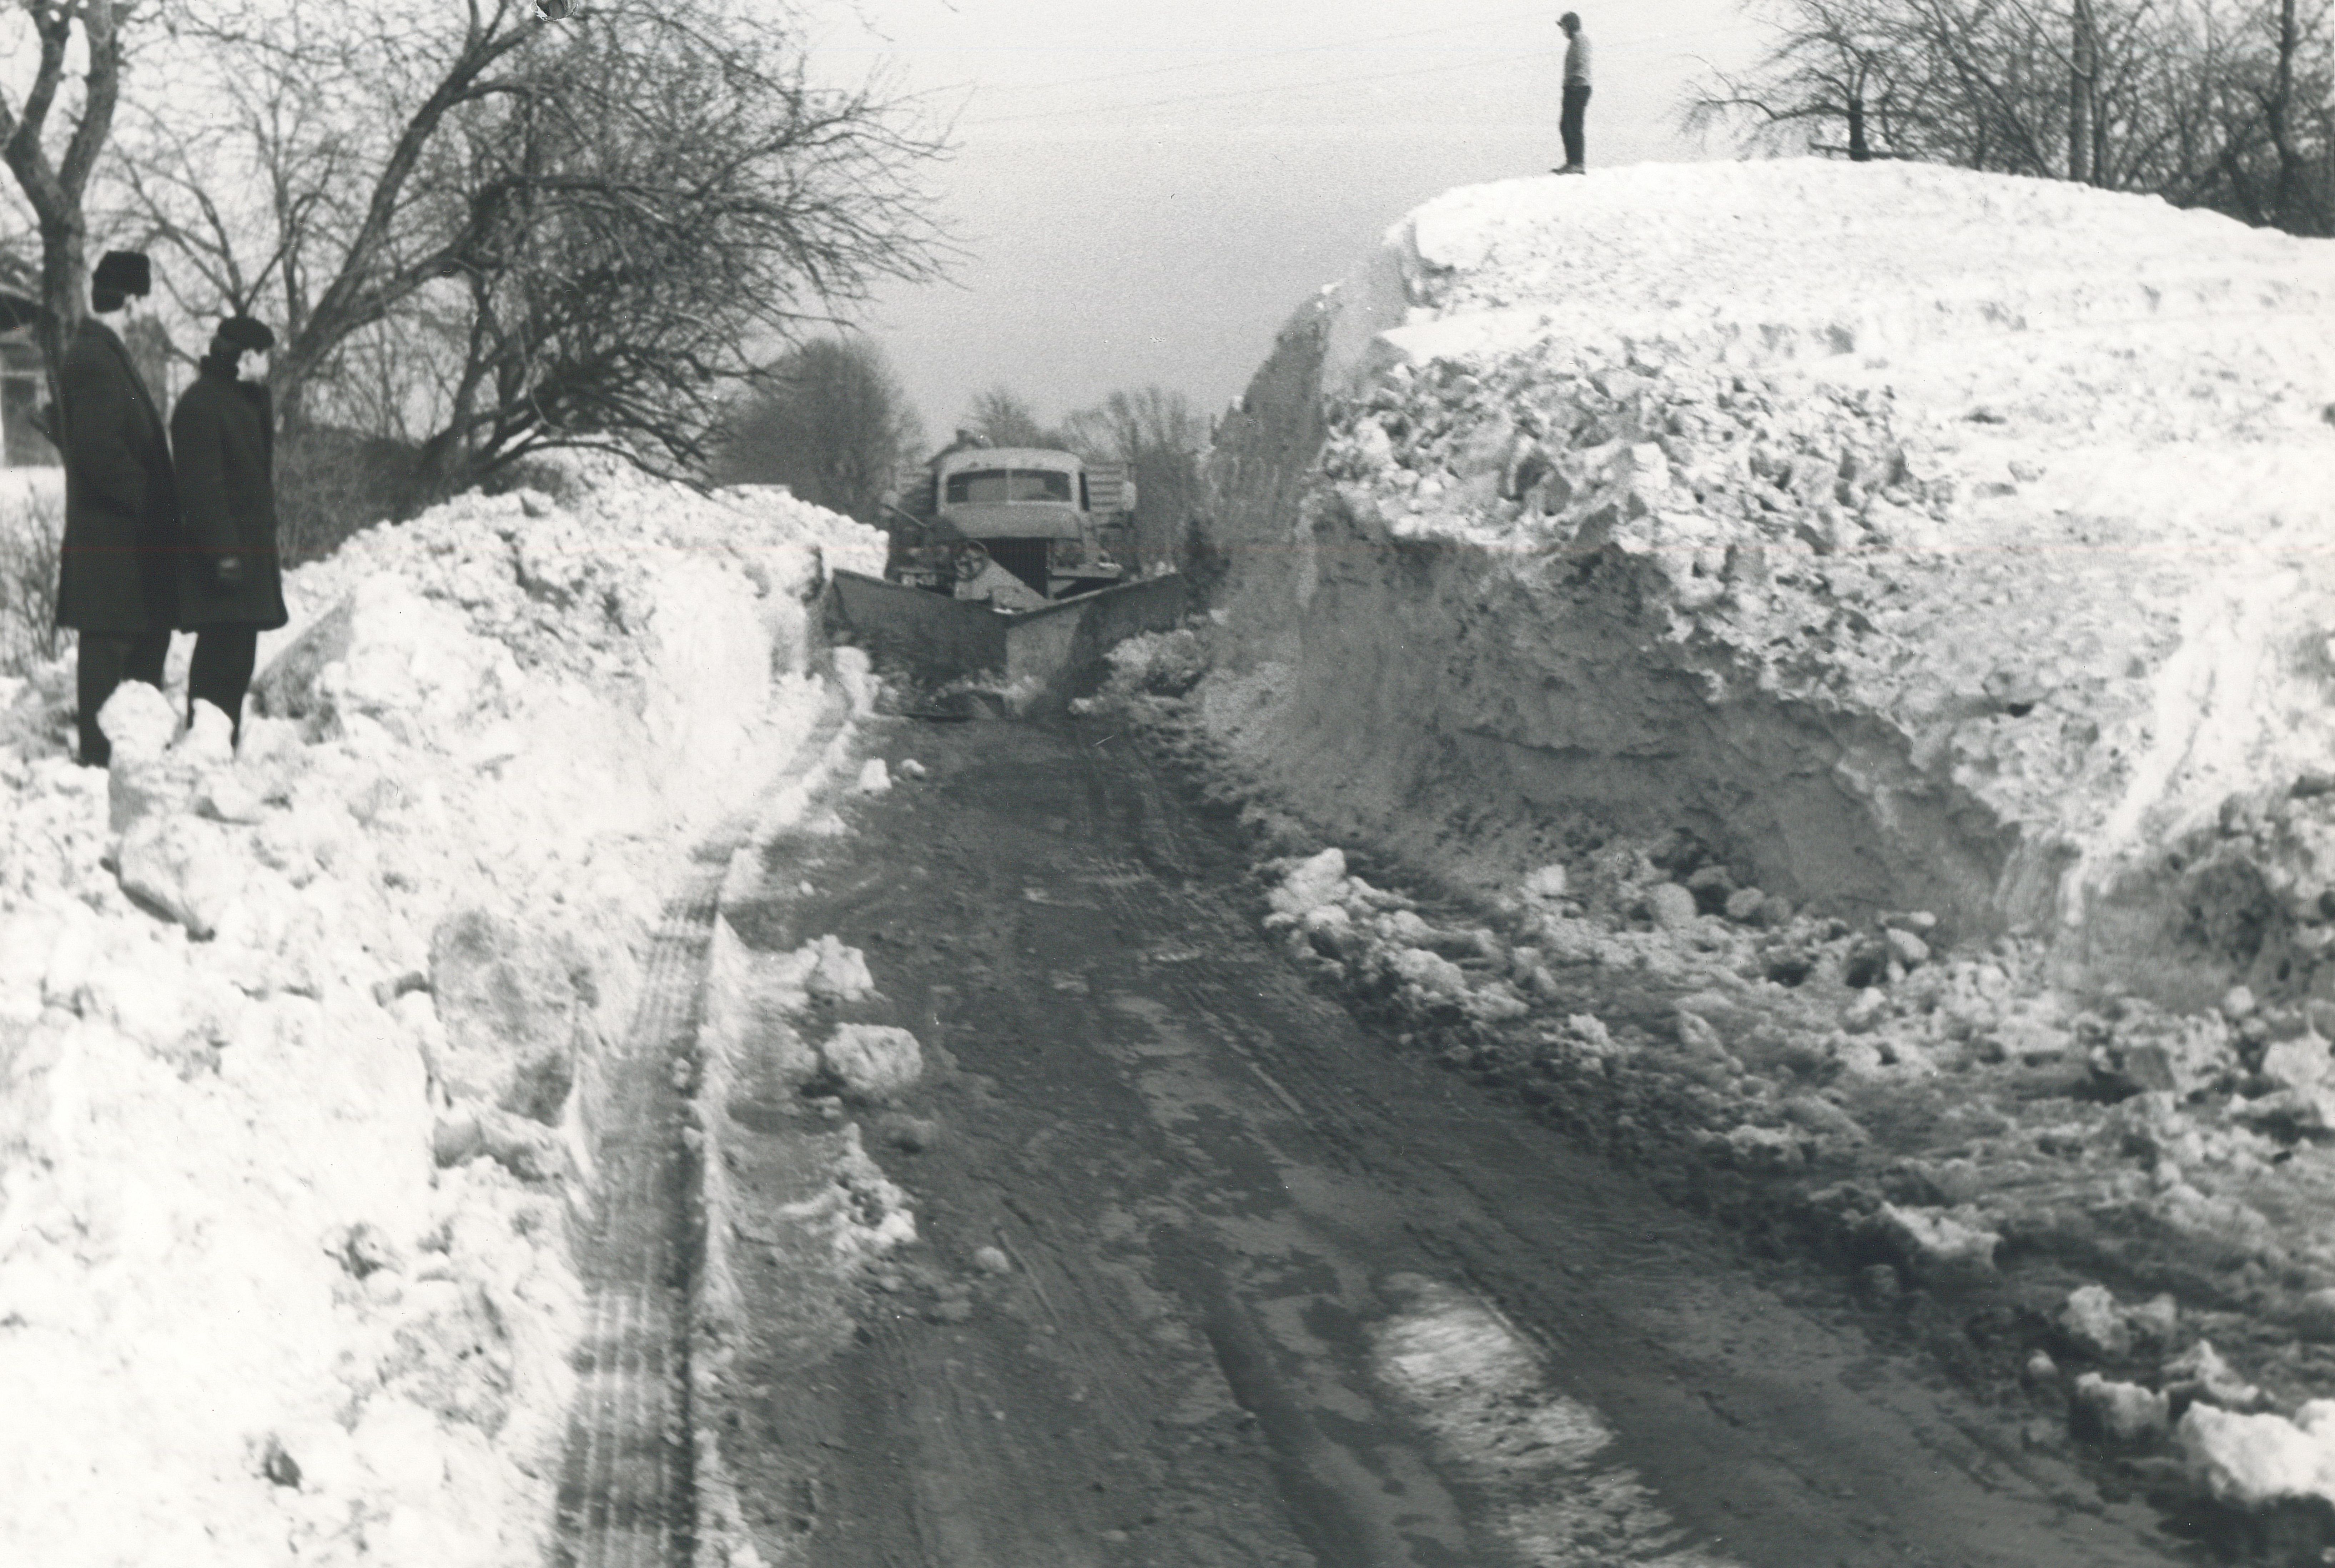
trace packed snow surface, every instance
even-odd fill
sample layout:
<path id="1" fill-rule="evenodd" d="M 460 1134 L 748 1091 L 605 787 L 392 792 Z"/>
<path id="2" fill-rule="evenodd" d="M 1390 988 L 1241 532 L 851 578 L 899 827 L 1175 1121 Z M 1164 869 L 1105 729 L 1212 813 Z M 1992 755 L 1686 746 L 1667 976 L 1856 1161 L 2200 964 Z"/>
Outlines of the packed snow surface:
<path id="1" fill-rule="evenodd" d="M 626 1028 L 648 928 L 689 843 L 772 774 L 836 699 L 816 668 L 811 607 L 829 566 L 880 570 L 880 535 L 768 489 L 702 497 L 599 461 L 575 463 L 561 493 L 461 498 L 402 526 L 374 528 L 286 583 L 295 624 L 268 638 L 239 750 L 216 710 L 181 726 L 182 692 L 125 685 L 103 714 L 117 751 L 111 775 L 69 760 L 70 663 L 0 692 L 0 1561 L 74 1564 L 532 1563 L 544 1560 L 580 1301 L 566 1240 L 572 1217 L 594 1201 L 589 1154 L 603 1045 Z"/>
<path id="2" fill-rule="evenodd" d="M 1646 167 L 1458 189 L 1410 214 L 1356 274 L 1300 316 L 1220 440 L 1216 472 L 1242 667 L 1205 688 L 1216 721 L 1331 820 L 1460 859 L 1489 884 L 1572 832 L 1686 827 L 1747 865 L 1762 887 L 1844 911 L 1934 908 L 1955 936 L 2025 927 L 2051 934 L 2071 965 L 2197 1002 L 2242 974 L 2274 982 L 2321 951 L 2335 867 L 2335 247 L 2090 189 L 1914 166 L 1786 162 Z M 1466 847 L 1443 812 L 1417 809 L 1428 799 L 1466 804 Z"/>

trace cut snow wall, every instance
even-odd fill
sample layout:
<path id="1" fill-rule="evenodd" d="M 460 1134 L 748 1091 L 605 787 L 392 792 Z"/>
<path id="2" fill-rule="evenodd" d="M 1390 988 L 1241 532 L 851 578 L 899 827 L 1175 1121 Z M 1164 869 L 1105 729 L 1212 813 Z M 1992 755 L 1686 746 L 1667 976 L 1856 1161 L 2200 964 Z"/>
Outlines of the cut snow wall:
<path id="1" fill-rule="evenodd" d="M 865 662 L 841 651 L 828 679 L 809 616 L 829 564 L 881 566 L 881 535 L 774 492 L 695 493 L 587 462 L 570 498 L 466 496 L 286 576 L 294 624 L 262 644 L 276 664 L 234 756 L 218 714 L 173 740 L 179 696 L 124 686 L 111 775 L 71 764 L 67 664 L 0 695 L 0 1408 L 44 1410 L 38 1425 L 0 1423 L 0 1561 L 494 1564 L 542 1559 L 583 1312 L 561 1202 L 589 1193 L 588 1146 L 606 1113 L 603 1051 L 631 1025 L 649 926 L 696 837 L 799 751 L 828 767 L 848 740 L 830 716 L 868 709 Z M 464 987 L 442 972 L 433 935 L 460 911 L 483 911 Z"/>
<path id="2" fill-rule="evenodd" d="M 1228 557 L 1231 569 L 1223 586 L 1230 614 L 1227 630 L 1250 659 L 1289 660 L 1299 654 L 1298 621 L 1285 614 L 1288 604 L 1306 608 L 1312 590 L 1303 573 L 1312 555 L 1312 536 L 1294 528 L 1325 436 L 1324 390 L 1330 383 L 1325 365 L 1333 328 L 1381 319 L 1380 313 L 1361 305 L 1342 309 L 1335 290 L 1326 290 L 1289 322 L 1239 403 L 1219 421 L 1207 463 L 1213 545 Z"/>
<path id="3" fill-rule="evenodd" d="M 2330 873 L 2308 776 L 2335 752 L 2334 574 L 2335 472 L 2335 247 L 2088 189 L 1933 169 L 1780 163 L 1662 166 L 1458 189 L 1410 215 L 1348 281 L 1299 312 L 1226 429 L 1212 463 L 1233 659 L 1199 693 L 1208 722 L 1332 836 L 1379 842 L 1490 886 L 1598 834 L 1690 828 L 1765 888 L 1847 914 L 1930 907 L 1962 936 L 2022 925 L 2054 934 L 2074 973 L 2194 996 L 2244 973 L 2271 987 L 2302 984 Z M 2229 799 L 2290 798 L 2236 848 L 2222 828 Z M 2199 856 L 2249 860 L 2199 892 Z"/>

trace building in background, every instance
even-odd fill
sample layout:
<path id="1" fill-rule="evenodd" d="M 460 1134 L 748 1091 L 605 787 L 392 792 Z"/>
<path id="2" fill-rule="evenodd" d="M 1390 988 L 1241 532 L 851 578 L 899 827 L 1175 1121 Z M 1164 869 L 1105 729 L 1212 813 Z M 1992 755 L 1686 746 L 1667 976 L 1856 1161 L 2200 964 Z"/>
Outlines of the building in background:
<path id="1" fill-rule="evenodd" d="M 59 459 L 56 450 L 36 426 L 34 414 L 47 400 L 46 380 L 40 351 L 33 337 L 30 324 L 0 334 L 0 466 L 10 468 L 57 465 Z"/>

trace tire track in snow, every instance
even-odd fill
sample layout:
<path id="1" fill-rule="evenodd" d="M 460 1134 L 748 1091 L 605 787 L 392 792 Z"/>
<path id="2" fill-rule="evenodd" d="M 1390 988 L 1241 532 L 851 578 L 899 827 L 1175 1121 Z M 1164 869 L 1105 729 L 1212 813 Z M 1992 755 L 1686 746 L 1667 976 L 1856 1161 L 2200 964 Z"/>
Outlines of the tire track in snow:
<path id="1" fill-rule="evenodd" d="M 799 764 L 689 850 L 690 868 L 654 933 L 633 1022 L 602 1064 L 609 1083 L 593 1153 L 600 1178 L 594 1224 L 578 1238 L 578 1265 L 588 1296 L 586 1329 L 573 1356 L 579 1377 L 564 1450 L 550 1560 L 556 1568 L 692 1568 L 699 1555 L 700 1470 L 692 1399 L 693 1277 L 698 1261 L 689 1254 L 693 1134 L 685 1125 L 714 928 L 734 857 L 757 834 L 799 815 L 847 743 L 853 707 L 832 701 L 796 752 Z M 706 1498 L 720 1502 L 728 1493 L 717 1455 L 709 1456 Z"/>
<path id="2" fill-rule="evenodd" d="M 693 1486 L 689 1429 L 685 1264 L 677 1245 L 683 1232 L 687 1186 L 678 1125 L 682 1100 L 672 1064 L 691 1045 L 721 875 L 698 871 L 668 905 L 654 936 L 633 1024 L 607 1061 L 609 1107 L 596 1152 L 604 1181 L 599 1222 L 580 1242 L 578 1260 L 589 1296 L 587 1330 L 575 1355 L 580 1379 L 571 1411 L 558 1495 L 553 1561 L 559 1568 L 686 1568 L 693 1553 Z"/>

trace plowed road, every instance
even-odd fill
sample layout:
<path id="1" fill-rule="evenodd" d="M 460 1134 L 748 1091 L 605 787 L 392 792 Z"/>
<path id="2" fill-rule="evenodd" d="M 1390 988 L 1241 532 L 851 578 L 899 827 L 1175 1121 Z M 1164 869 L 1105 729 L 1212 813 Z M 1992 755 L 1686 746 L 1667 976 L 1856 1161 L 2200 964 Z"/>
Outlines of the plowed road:
<path id="1" fill-rule="evenodd" d="M 829 932 L 865 950 L 881 992 L 837 1014 L 915 1031 L 929 1062 L 924 1083 L 895 1108 L 854 1108 L 870 1151 L 915 1198 L 921 1239 L 847 1302 L 856 1332 L 813 1334 L 784 1270 L 742 1269 L 757 1325 L 738 1375 L 755 1392 L 724 1441 L 765 1558 L 830 1568 L 1044 1568 L 1049 1565 L 1747 1564 L 2127 1568 L 2179 1559 L 2140 1504 L 2109 1505 L 2059 1461 L 2020 1452 L 2009 1417 L 1970 1405 L 1915 1366 L 1876 1356 L 1849 1312 L 1783 1300 L 1747 1268 L 1727 1238 L 1469 1084 L 1405 1054 L 1307 984 L 1259 931 L 1240 847 L 1109 725 L 896 724 L 877 735 L 885 755 L 919 758 L 931 775 L 846 808 L 855 832 L 779 844 L 763 871 L 779 895 L 732 915 L 750 946 L 778 952 Z M 750 1073 L 732 1110 L 741 1203 L 773 1189 L 790 1128 L 820 1113 Z"/>

